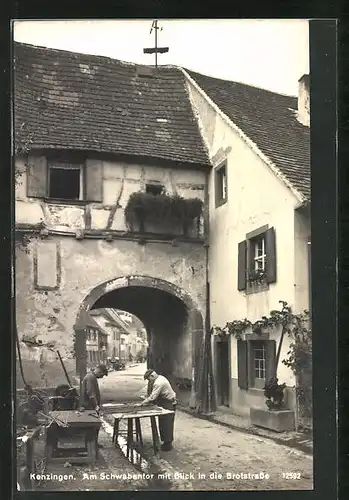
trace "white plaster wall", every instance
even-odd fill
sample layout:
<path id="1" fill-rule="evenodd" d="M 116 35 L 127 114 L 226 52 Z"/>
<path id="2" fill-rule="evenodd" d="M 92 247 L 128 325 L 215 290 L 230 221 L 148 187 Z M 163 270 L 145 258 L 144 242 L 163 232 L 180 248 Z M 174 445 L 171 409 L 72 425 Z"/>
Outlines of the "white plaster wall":
<path id="1" fill-rule="evenodd" d="M 192 103 L 195 107 L 212 161 L 215 166 L 219 165 L 223 160 L 227 160 L 228 202 L 215 208 L 214 170 L 210 175 L 209 184 L 209 242 L 209 273 L 211 304 L 210 312 L 212 325 L 223 326 L 229 321 L 247 318 L 251 321 L 255 321 L 272 310 L 280 308 L 279 300 L 286 300 L 295 311 L 296 306 L 295 293 L 296 284 L 295 263 L 295 219 L 294 212 L 297 202 L 294 195 L 238 134 L 210 105 L 192 84 L 188 84 Z M 246 234 L 266 224 L 276 229 L 277 282 L 270 285 L 267 291 L 247 295 L 237 290 L 238 252 L 238 243 L 246 239 Z M 284 340 L 279 367 L 280 379 L 293 386 L 294 377 L 291 371 L 280 362 L 288 352 L 289 339 Z M 236 342 L 232 342 L 232 377 L 237 379 L 237 361 Z M 279 335 L 274 334 L 278 345 Z"/>
<path id="2" fill-rule="evenodd" d="M 310 248 L 308 245 L 308 240 L 310 237 L 310 217 L 297 210 L 294 214 L 295 240 L 295 264 L 294 268 L 295 278 L 295 310 L 300 313 L 304 310 L 309 310 L 310 305 L 309 302 L 309 261 L 308 252 Z"/>

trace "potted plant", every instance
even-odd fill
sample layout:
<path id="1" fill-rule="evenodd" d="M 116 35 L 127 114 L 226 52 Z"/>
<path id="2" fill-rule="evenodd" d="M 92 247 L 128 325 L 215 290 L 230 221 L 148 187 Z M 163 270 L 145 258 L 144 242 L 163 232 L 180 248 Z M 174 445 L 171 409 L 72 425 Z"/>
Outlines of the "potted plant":
<path id="1" fill-rule="evenodd" d="M 284 397 L 284 390 L 286 386 L 286 383 L 280 384 L 278 382 L 278 377 L 272 377 L 266 381 L 264 388 L 264 394 L 266 398 L 266 405 L 269 410 L 278 410 L 282 409 L 283 405 Z"/>

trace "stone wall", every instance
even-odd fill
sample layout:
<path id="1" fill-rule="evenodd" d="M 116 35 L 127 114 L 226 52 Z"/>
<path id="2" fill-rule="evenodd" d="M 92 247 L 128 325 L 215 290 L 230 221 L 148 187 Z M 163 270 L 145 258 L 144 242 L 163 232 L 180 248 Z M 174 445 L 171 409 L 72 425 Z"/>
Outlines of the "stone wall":
<path id="1" fill-rule="evenodd" d="M 34 240 L 29 244 L 27 252 L 18 249 L 16 259 L 16 313 L 19 336 L 28 338 L 44 346 L 48 343 L 53 351 L 59 349 L 64 360 L 72 359 L 74 327 L 80 307 L 86 296 L 97 286 L 115 278 L 134 274 L 162 279 L 184 290 L 192 299 L 203 316 L 205 312 L 206 263 L 205 258 L 205 250 L 201 244 L 181 243 L 176 246 L 165 243 L 154 242 L 141 245 L 134 241 L 119 240 L 110 242 L 93 239 L 77 240 L 71 237 L 52 236 Z M 50 378 L 50 365 L 58 365 L 59 361 L 48 358 L 45 353 L 42 359 L 42 367 L 46 366 L 46 376 L 49 385 L 55 385 Z M 184 366 L 191 358 L 191 342 L 187 339 L 181 346 Z M 37 358 L 31 359 L 29 352 L 25 350 L 22 355 L 27 361 L 31 360 L 34 367 L 39 366 Z M 46 347 L 37 348 L 46 352 Z"/>

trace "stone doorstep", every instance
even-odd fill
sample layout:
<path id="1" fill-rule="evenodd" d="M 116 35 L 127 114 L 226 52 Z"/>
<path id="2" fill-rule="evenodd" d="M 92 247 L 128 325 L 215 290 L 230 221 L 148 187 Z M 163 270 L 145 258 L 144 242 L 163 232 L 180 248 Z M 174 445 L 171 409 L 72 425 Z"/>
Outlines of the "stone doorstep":
<path id="1" fill-rule="evenodd" d="M 246 434 L 250 434 L 262 437 L 283 445 L 303 452 L 309 455 L 313 455 L 313 441 L 312 436 L 298 432 L 275 433 L 262 428 L 252 426 L 242 417 L 234 414 L 228 410 L 218 410 L 214 413 L 208 414 L 199 414 L 190 408 L 179 405 L 178 406 L 178 410 L 191 415 L 197 418 L 204 419 Z"/>

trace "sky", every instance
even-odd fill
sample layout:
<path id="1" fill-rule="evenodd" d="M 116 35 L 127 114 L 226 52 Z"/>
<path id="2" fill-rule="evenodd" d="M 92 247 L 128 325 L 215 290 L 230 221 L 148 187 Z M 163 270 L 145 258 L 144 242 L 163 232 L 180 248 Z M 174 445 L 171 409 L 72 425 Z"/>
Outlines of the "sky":
<path id="1" fill-rule="evenodd" d="M 158 55 L 158 64 L 169 64 L 179 66 L 214 77 L 240 82 L 270 90 L 278 93 L 296 96 L 298 92 L 298 80 L 304 74 L 309 72 L 309 53 L 308 20 L 214 20 L 159 20 L 158 25 L 163 29 L 158 31 L 158 46 L 169 47 L 169 53 Z M 82 53 L 101 55 L 140 64 L 155 64 L 155 56 L 143 53 L 144 47 L 154 47 L 155 37 L 150 31 L 153 19 L 147 20 L 93 20 L 79 21 L 74 20 L 34 21 L 15 21 L 13 27 L 14 40 L 19 42 Z"/>

